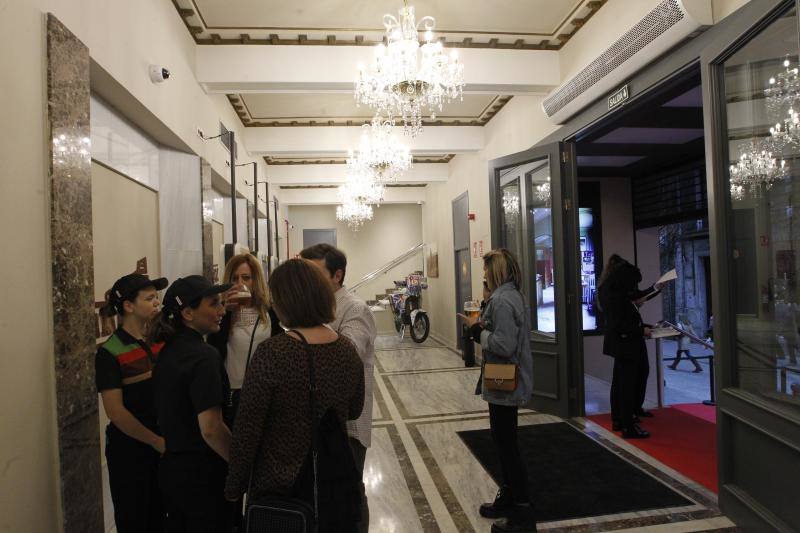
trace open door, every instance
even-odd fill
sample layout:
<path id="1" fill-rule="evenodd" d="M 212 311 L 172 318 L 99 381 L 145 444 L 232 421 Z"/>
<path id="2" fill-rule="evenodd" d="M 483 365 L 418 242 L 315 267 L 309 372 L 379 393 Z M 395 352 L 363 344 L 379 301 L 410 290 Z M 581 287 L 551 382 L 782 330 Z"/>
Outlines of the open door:
<path id="1" fill-rule="evenodd" d="M 753 0 L 726 21 L 725 34 L 702 53 L 702 69 L 712 256 L 714 327 L 718 409 L 719 499 L 721 510 L 745 531 L 800 531 L 797 481 L 800 477 L 800 338 L 800 290 L 797 255 L 800 248 L 800 130 L 796 127 L 800 90 L 798 79 L 798 12 L 795 0 Z"/>
<path id="2" fill-rule="evenodd" d="M 533 395 L 529 406 L 538 411 L 563 417 L 580 415 L 582 403 L 582 379 L 582 357 L 580 342 L 580 314 L 574 310 L 578 275 L 577 262 L 577 224 L 573 146 L 566 143 L 551 143 L 489 162 L 493 248 L 506 247 L 517 257 L 524 274 L 524 291 L 531 309 L 531 350 L 533 358 Z"/>

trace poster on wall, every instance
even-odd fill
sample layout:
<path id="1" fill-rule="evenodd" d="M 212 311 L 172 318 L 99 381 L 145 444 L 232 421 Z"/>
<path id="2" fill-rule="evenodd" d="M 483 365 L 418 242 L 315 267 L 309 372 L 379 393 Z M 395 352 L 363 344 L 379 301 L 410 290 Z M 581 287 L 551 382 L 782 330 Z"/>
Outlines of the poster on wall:
<path id="1" fill-rule="evenodd" d="M 428 255 L 426 259 L 426 269 L 428 277 L 437 278 L 439 277 L 438 262 L 438 252 L 435 250 L 429 250 Z"/>

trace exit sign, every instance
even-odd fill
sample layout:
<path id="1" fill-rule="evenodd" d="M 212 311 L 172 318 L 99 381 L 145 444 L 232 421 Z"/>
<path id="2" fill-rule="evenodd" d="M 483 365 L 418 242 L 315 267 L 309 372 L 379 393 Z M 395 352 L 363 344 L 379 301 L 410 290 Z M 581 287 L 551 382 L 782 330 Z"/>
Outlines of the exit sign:
<path id="1" fill-rule="evenodd" d="M 627 85 L 625 85 L 613 93 L 608 97 L 608 109 L 610 110 L 615 108 L 620 105 L 624 102 L 629 99 L 629 90 Z"/>

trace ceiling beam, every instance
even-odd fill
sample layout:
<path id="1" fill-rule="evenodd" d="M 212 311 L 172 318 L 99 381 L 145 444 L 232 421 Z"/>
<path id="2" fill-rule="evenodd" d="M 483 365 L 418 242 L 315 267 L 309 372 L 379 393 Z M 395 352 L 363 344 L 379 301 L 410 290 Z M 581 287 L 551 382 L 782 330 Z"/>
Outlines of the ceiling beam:
<path id="1" fill-rule="evenodd" d="M 301 165 L 269 165 L 267 171 L 267 179 L 270 184 L 287 185 L 332 184 L 340 184 L 345 181 L 346 173 L 346 164 L 303 164 Z M 418 163 L 397 178 L 397 184 L 415 183 L 446 182 L 449 176 L 449 165 L 445 163 Z"/>
<path id="2" fill-rule="evenodd" d="M 250 155 L 290 156 L 312 152 L 322 157 L 327 155 L 342 156 L 358 144 L 363 131 L 360 126 L 303 127 L 299 126 L 280 128 L 244 128 L 244 143 Z M 485 129 L 480 126 L 437 126 L 425 127 L 419 135 L 412 139 L 402 135 L 402 127 L 395 127 L 397 136 L 406 144 L 415 155 L 474 152 L 484 148 L 485 140 Z"/>
<path id="3" fill-rule="evenodd" d="M 272 46 L 232 45 L 224 46 L 200 45 L 195 47 L 196 59 L 195 77 L 207 93 L 290 92 L 352 92 L 358 64 L 369 64 L 373 53 L 370 47 L 348 46 Z M 560 83 L 560 76 L 558 52 L 543 50 L 468 49 L 458 50 L 460 60 L 465 66 L 465 92 L 504 94 L 545 94 Z"/>
<path id="4" fill-rule="evenodd" d="M 337 188 L 303 189 L 282 189 L 276 188 L 279 201 L 281 206 L 288 205 L 332 205 L 341 203 Z M 400 203 L 414 203 L 421 204 L 425 202 L 427 193 L 427 187 L 399 187 L 395 188 L 386 188 L 383 204 Z M 295 222 L 290 218 L 290 222 Z"/>

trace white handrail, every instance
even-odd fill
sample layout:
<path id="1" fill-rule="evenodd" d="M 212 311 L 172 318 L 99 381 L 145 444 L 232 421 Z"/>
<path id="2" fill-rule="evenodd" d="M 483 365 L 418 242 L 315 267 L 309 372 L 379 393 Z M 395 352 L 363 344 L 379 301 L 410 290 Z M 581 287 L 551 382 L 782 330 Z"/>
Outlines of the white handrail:
<path id="1" fill-rule="evenodd" d="M 384 265 L 373 271 L 367 274 L 356 284 L 348 288 L 348 292 L 354 292 L 359 288 L 376 278 L 380 275 L 387 272 L 424 249 L 424 243 L 420 243 Z"/>

